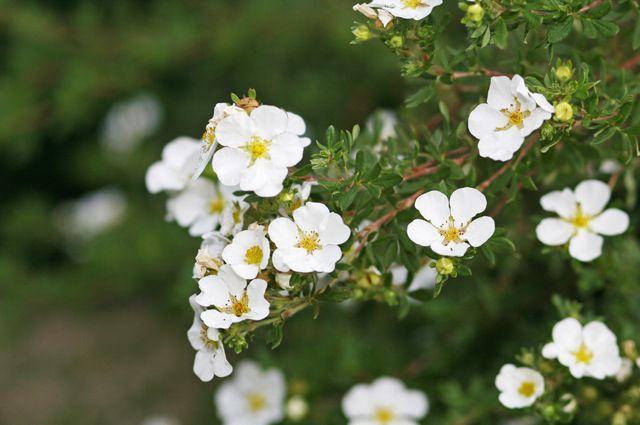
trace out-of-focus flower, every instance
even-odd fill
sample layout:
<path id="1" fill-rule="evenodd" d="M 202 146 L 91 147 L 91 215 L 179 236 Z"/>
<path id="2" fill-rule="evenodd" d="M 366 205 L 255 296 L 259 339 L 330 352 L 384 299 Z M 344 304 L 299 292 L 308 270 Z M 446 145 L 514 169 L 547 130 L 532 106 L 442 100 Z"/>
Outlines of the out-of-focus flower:
<path id="1" fill-rule="evenodd" d="M 295 422 L 299 422 L 303 420 L 307 415 L 309 411 L 309 406 L 307 402 L 303 397 L 299 396 L 294 396 L 287 401 L 286 409 L 287 417 L 291 420 Z"/>
<path id="2" fill-rule="evenodd" d="M 180 425 L 180 422 L 176 419 L 171 417 L 163 416 L 152 416 L 142 421 L 141 425 Z"/>
<path id="3" fill-rule="evenodd" d="M 379 140 L 384 141 L 391 138 L 395 138 L 397 136 L 396 127 L 398 124 L 398 119 L 397 115 L 394 111 L 383 109 L 376 111 L 367 119 L 366 127 L 369 132 L 373 134 L 376 129 L 376 123 L 379 123 L 380 127 L 379 136 Z"/>
<path id="4" fill-rule="evenodd" d="M 419 196 L 415 203 L 415 207 L 426 220 L 420 219 L 412 220 L 407 229 L 407 234 L 412 241 L 421 246 L 428 246 L 439 255 L 460 257 L 464 255 L 470 246 L 478 247 L 486 242 L 493 234 L 495 230 L 495 223 L 491 217 L 485 216 L 472 220 L 475 216 L 486 209 L 487 203 L 485 196 L 475 188 L 461 188 L 452 193 L 450 200 L 441 192 L 435 190 Z"/>
<path id="5" fill-rule="evenodd" d="M 599 168 L 599 172 L 606 174 L 614 174 L 618 172 L 623 168 L 621 163 L 617 161 L 612 159 L 607 159 L 602 162 Z"/>
<path id="6" fill-rule="evenodd" d="M 163 112 L 160 104 L 156 97 L 148 94 L 143 94 L 116 104 L 109 111 L 103 123 L 102 136 L 102 143 L 106 149 L 116 152 L 125 152 L 133 150 L 145 139 L 154 133 L 158 127 L 161 121 Z"/>
<path id="7" fill-rule="evenodd" d="M 59 223 L 63 231 L 68 235 L 82 239 L 89 239 L 107 230 L 120 222 L 124 215 L 127 207 L 127 201 L 123 194 L 120 190 L 112 188 L 107 188 L 89 193 L 76 200 L 61 206 L 56 214 Z"/>
<path id="8" fill-rule="evenodd" d="M 231 381 L 223 383 L 215 395 L 215 404 L 224 425 L 268 425 L 282 421 L 284 417 L 284 402 L 286 391 L 286 383 L 283 375 L 278 369 L 270 369 L 263 372 L 255 362 L 243 361 L 236 368 L 236 373 Z"/>
<path id="9" fill-rule="evenodd" d="M 552 191 L 540 199 L 543 210 L 557 213 L 560 218 L 544 218 L 536 228 L 536 234 L 539 240 L 546 245 L 557 246 L 569 243 L 569 254 L 580 261 L 587 262 L 594 260 L 601 255 L 604 240 L 601 235 L 610 236 L 619 235 L 625 232 L 629 225 L 629 215 L 620 209 L 612 208 L 604 210 L 610 199 L 611 190 L 607 184 L 596 180 L 586 180 L 579 184 L 573 192 L 569 187 L 561 191 Z"/>
<path id="10" fill-rule="evenodd" d="M 504 406 L 511 409 L 522 408 L 533 405 L 535 402 L 544 392 L 545 385 L 543 376 L 535 370 L 524 367 L 516 367 L 511 364 L 507 364 L 502 367 L 498 376 L 496 377 L 495 384 L 500 392 L 499 399 Z"/>
<path id="11" fill-rule="evenodd" d="M 616 376 L 616 380 L 620 383 L 627 381 L 633 372 L 634 365 L 633 361 L 627 358 L 623 358 L 621 366 Z"/>
<path id="12" fill-rule="evenodd" d="M 196 301 L 196 296 L 194 294 L 188 299 L 194 311 L 194 321 L 187 333 L 188 338 L 193 348 L 196 352 L 193 368 L 195 375 L 204 382 L 211 381 L 215 376 L 222 377 L 226 377 L 232 373 L 233 368 L 227 360 L 220 333 L 217 329 L 207 327 L 201 320 L 200 315 L 205 311 Z"/>
<path id="13" fill-rule="evenodd" d="M 349 421 L 349 425 L 388 425 L 392 424 L 417 425 L 427 414 L 429 407 L 428 399 L 422 391 L 407 389 L 402 382 L 394 378 L 382 377 L 370 384 L 359 384 L 353 387 L 345 396 L 342 401 L 342 410 Z"/>
<path id="14" fill-rule="evenodd" d="M 434 267 L 431 267 L 431 263 L 427 263 L 417 271 L 406 292 L 413 292 L 424 289 L 431 289 L 435 286 L 437 274 L 437 272 Z M 393 265 L 390 269 L 392 276 L 392 284 L 398 286 L 403 285 L 406 283 L 408 275 L 408 270 L 403 265 Z"/>
<path id="15" fill-rule="evenodd" d="M 563 365 L 569 368 L 570 373 L 576 378 L 591 377 L 598 379 L 602 379 L 616 375 L 622 366 L 622 360 L 620 356 L 616 337 L 603 322 L 593 321 L 583 327 L 579 321 L 573 318 L 566 318 L 555 325 L 553 329 L 553 342 L 546 344 L 543 349 L 542 353 L 545 358 L 556 359 Z"/>
<path id="16" fill-rule="evenodd" d="M 524 139 L 537 129 L 541 127 L 544 121 L 550 119 L 554 111 L 554 107 L 550 104 L 542 94 L 530 92 L 521 76 L 516 75 L 511 79 L 505 76 L 492 77 L 486 103 L 478 105 L 471 113 L 468 120 L 468 128 L 471 134 L 479 140 L 478 148 L 480 156 L 499 161 L 506 161 L 511 159 L 516 151 L 522 146 Z"/>
<path id="17" fill-rule="evenodd" d="M 145 178 L 147 188 L 150 193 L 157 193 L 163 191 L 178 191 L 184 189 L 191 180 L 199 160 L 200 154 L 200 142 L 195 139 L 187 137 L 179 137 L 168 143 L 163 149 L 161 160 L 151 165 L 147 171 Z"/>
<path id="18" fill-rule="evenodd" d="M 324 204 L 309 202 L 293 212 L 293 221 L 288 218 L 280 217 L 271 222 L 268 231 L 270 239 L 277 247 L 273 255 L 274 266 L 280 271 L 285 272 L 291 270 L 304 273 L 315 271 L 328 273 L 334 271 L 336 262 L 342 257 L 342 252 L 338 245 L 346 242 L 350 235 L 350 229 L 344 224 L 342 219 L 338 214 L 330 212 Z"/>
<path id="19" fill-rule="evenodd" d="M 200 317 L 206 326 L 216 329 L 228 329 L 231 324 L 247 320 L 260 321 L 269 315 L 269 303 L 265 298 L 265 293 L 268 283 L 261 279 L 253 279 L 248 285 L 246 280 L 237 275 L 229 265 L 223 265 L 216 275 L 206 276 L 198 282 L 201 293 L 196 296 L 195 301 L 203 307 L 215 306 L 215 309 L 205 310 Z"/>

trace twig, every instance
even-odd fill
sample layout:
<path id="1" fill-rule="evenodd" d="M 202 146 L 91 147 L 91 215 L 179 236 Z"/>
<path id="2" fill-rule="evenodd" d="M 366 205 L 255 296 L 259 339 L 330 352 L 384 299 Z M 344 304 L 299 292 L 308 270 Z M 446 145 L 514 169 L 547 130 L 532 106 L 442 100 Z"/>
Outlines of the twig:
<path id="1" fill-rule="evenodd" d="M 623 171 L 623 169 L 621 169 L 612 174 L 608 182 L 608 186 L 612 191 L 615 187 L 619 179 L 619 178 Z"/>
<path id="2" fill-rule="evenodd" d="M 520 152 L 518 156 L 515 160 L 511 160 L 504 165 L 488 178 L 476 187 L 478 190 L 483 191 L 487 189 L 496 179 L 513 166 L 517 165 L 526 154 L 533 146 L 537 142 L 539 135 L 534 135 Z"/>
<path id="3" fill-rule="evenodd" d="M 583 7 L 577 12 L 580 13 L 584 13 L 599 6 L 600 5 L 605 1 L 603 0 L 595 0 Z"/>

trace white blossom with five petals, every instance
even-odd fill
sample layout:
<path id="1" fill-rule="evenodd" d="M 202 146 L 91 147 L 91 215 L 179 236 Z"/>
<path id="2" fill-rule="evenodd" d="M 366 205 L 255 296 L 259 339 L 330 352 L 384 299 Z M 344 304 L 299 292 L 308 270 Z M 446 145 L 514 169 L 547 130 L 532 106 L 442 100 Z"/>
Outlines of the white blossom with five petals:
<path id="1" fill-rule="evenodd" d="M 249 229 L 242 231 L 235 235 L 231 243 L 225 247 L 222 253 L 223 260 L 232 267 L 236 274 L 245 279 L 251 279 L 256 277 L 260 270 L 265 269 L 268 263 L 270 255 L 270 245 L 268 240 L 266 239 L 264 230 L 262 226 L 251 225 Z"/>
<path id="2" fill-rule="evenodd" d="M 273 255 L 274 266 L 281 272 L 293 271 L 305 273 L 310 272 L 324 272 L 328 273 L 334 271 L 336 262 L 341 258 L 342 252 L 338 245 L 348 241 L 351 232 L 338 214 L 331 212 L 324 204 L 313 202 L 307 202 L 304 206 L 297 209 L 293 212 L 293 220 L 283 217 L 278 218 L 271 222 L 268 231 L 270 239 L 277 247 Z"/>
<path id="3" fill-rule="evenodd" d="M 248 361 L 239 363 L 232 380 L 221 385 L 215 396 L 215 403 L 219 414 L 222 419 L 224 425 L 268 425 L 282 421 L 284 417 L 284 404 L 286 393 L 286 383 L 282 372 L 276 369 L 272 369 L 264 371 L 255 363 Z"/>
<path id="4" fill-rule="evenodd" d="M 554 108 L 542 94 L 530 92 L 521 76 L 515 74 L 512 79 L 505 76 L 492 77 L 488 93 L 487 103 L 478 105 L 471 113 L 468 120 L 468 127 L 471 134 L 479 140 L 478 148 L 480 156 L 499 161 L 505 161 L 510 160 L 523 144 L 525 138 L 542 125 L 544 121 L 551 118 Z"/>
<path id="5" fill-rule="evenodd" d="M 267 282 L 261 279 L 253 279 L 248 285 L 246 280 L 237 275 L 229 265 L 223 265 L 216 275 L 206 276 L 198 282 L 201 293 L 196 296 L 195 301 L 203 307 L 216 307 L 203 312 L 200 317 L 206 326 L 216 329 L 228 329 L 232 324 L 248 320 L 258 321 L 268 316 L 270 303 L 265 299 L 265 293 L 267 286 Z"/>
<path id="6" fill-rule="evenodd" d="M 193 370 L 197 377 L 205 382 L 211 381 L 215 376 L 222 377 L 226 377 L 232 373 L 233 368 L 227 360 L 226 357 L 219 330 L 207 327 L 202 321 L 200 317 L 204 310 L 195 300 L 196 296 L 192 295 L 189 300 L 195 314 L 193 323 L 187 333 L 188 338 L 193 348 L 197 351 L 194 362 Z"/>
<path id="7" fill-rule="evenodd" d="M 420 20 L 425 18 L 430 15 L 434 8 L 442 4 L 443 0 L 375 0 L 367 4 L 367 6 L 378 9 L 399 18 L 406 19 Z M 387 25 L 383 22 L 385 26 Z"/>
<path id="8" fill-rule="evenodd" d="M 566 318 L 556 324 L 552 332 L 552 342 L 545 345 L 542 352 L 544 357 L 550 359 L 557 359 L 563 365 L 569 368 L 570 373 L 576 378 L 591 377 L 598 379 L 615 376 L 622 366 L 622 360 L 620 356 L 616 336 L 603 322 L 593 321 L 584 326 L 577 320 L 573 318 Z"/>
<path id="9" fill-rule="evenodd" d="M 459 257 L 463 256 L 470 246 L 478 247 L 485 243 L 493 234 L 495 230 L 495 222 L 491 217 L 483 216 L 473 220 L 475 216 L 486 209 L 487 203 L 485 196 L 477 189 L 466 187 L 454 191 L 449 199 L 442 193 L 435 190 L 419 196 L 414 204 L 424 219 L 415 219 L 408 225 L 407 234 L 412 241 L 421 246 L 428 246 L 438 255 Z"/>
<path id="10" fill-rule="evenodd" d="M 304 147 L 310 143 L 309 139 L 300 137 L 298 133 L 303 130 L 304 120 L 277 107 L 264 105 L 256 108 L 249 114 L 233 114 L 223 119 L 216 127 L 215 138 L 223 147 L 214 154 L 212 162 L 213 168 L 222 183 L 229 186 L 239 185 L 241 190 L 254 192 L 260 197 L 274 197 L 283 190 L 283 182 L 288 172 L 288 168 L 298 163 L 302 158 Z"/>
<path id="11" fill-rule="evenodd" d="M 345 396 L 342 401 L 342 411 L 349 420 L 348 425 L 416 425 L 428 414 L 429 404 L 427 396 L 421 391 L 407 389 L 402 382 L 394 378 L 383 377 L 376 380 L 369 385 L 359 384 L 353 387 Z"/>
<path id="12" fill-rule="evenodd" d="M 495 384 L 500 392 L 499 399 L 504 406 L 510 409 L 517 409 L 531 406 L 544 393 L 545 385 L 543 376 L 537 371 L 533 369 L 525 367 L 517 367 L 511 364 L 507 364 L 502 367 L 498 376 L 496 377 Z"/>
<path id="13" fill-rule="evenodd" d="M 622 234 L 626 231 L 629 225 L 629 217 L 626 212 L 615 208 L 605 209 L 610 199 L 611 191 L 608 185 L 596 180 L 586 180 L 579 184 L 573 192 L 569 187 L 561 191 L 553 191 L 541 198 L 542 208 L 546 211 L 558 213 L 559 218 L 544 218 L 536 228 L 536 234 L 539 240 L 546 245 L 557 246 L 569 243 L 569 252 L 572 257 L 584 262 L 592 261 L 601 255 L 604 240 L 601 235 L 610 236 Z"/>

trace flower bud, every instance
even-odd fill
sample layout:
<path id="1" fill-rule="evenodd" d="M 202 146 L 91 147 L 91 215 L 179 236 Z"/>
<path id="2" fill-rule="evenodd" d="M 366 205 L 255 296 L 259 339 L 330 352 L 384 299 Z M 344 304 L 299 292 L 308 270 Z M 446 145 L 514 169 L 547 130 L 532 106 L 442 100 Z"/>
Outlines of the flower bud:
<path id="1" fill-rule="evenodd" d="M 455 268 L 455 264 L 454 263 L 451 259 L 446 257 L 443 257 L 436 261 L 436 269 L 440 275 L 448 275 L 453 273 Z"/>
<path id="2" fill-rule="evenodd" d="M 563 412 L 570 414 L 575 412 L 578 406 L 577 400 L 573 394 L 569 393 L 566 393 L 559 399 L 564 403 Z"/>
<path id="3" fill-rule="evenodd" d="M 476 3 L 477 4 L 470 5 L 467 10 L 466 15 L 468 19 L 474 22 L 479 22 L 483 19 L 485 12 L 481 5 Z"/>
<path id="4" fill-rule="evenodd" d="M 561 65 L 563 66 L 559 66 L 555 71 L 555 74 L 557 78 L 561 81 L 567 81 L 572 78 L 573 72 L 572 68 L 566 65 Z"/>
<path id="5" fill-rule="evenodd" d="M 363 42 L 369 40 L 371 37 L 371 33 L 369 29 L 366 25 L 358 25 L 352 29 L 352 32 L 355 37 L 357 42 Z"/>
<path id="6" fill-rule="evenodd" d="M 283 290 L 288 290 L 292 289 L 290 282 L 292 275 L 291 273 L 277 273 L 276 276 L 276 282 L 279 287 Z"/>
<path id="7" fill-rule="evenodd" d="M 390 40 L 389 38 L 388 45 L 393 48 L 397 49 L 402 47 L 404 43 L 403 37 L 400 35 L 393 35 Z"/>
<path id="8" fill-rule="evenodd" d="M 255 109 L 260 106 L 260 104 L 256 99 L 249 97 L 245 97 L 236 102 L 236 106 L 242 109 L 247 113 L 250 113 Z"/>
<path id="9" fill-rule="evenodd" d="M 307 416 L 309 409 L 308 404 L 305 399 L 299 396 L 293 396 L 287 403 L 286 408 L 286 412 L 289 419 L 295 422 L 298 422 L 302 420 Z"/>
<path id="10" fill-rule="evenodd" d="M 557 120 L 564 121 L 570 121 L 573 117 L 573 108 L 570 103 L 564 101 L 555 105 L 555 116 Z"/>
<path id="11" fill-rule="evenodd" d="M 625 425 L 627 424 L 627 420 L 626 415 L 622 412 L 616 412 L 613 417 L 611 424 L 614 425 Z"/>

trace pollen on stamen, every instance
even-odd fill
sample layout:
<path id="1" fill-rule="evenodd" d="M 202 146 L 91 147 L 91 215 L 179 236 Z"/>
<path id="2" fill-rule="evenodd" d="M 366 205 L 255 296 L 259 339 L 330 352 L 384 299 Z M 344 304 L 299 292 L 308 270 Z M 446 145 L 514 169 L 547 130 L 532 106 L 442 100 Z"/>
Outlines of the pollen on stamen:
<path id="1" fill-rule="evenodd" d="M 262 262 L 263 252 L 260 246 L 256 245 L 246 250 L 245 255 L 245 262 L 250 265 L 258 265 Z"/>
<path id="2" fill-rule="evenodd" d="M 530 397 L 534 395 L 535 393 L 536 387 L 534 382 L 528 381 L 526 381 L 522 383 L 518 389 L 518 392 L 525 397 Z"/>
<path id="3" fill-rule="evenodd" d="M 320 247 L 320 241 L 318 233 L 312 231 L 302 235 L 297 247 L 305 249 L 308 253 L 312 253 Z"/>

